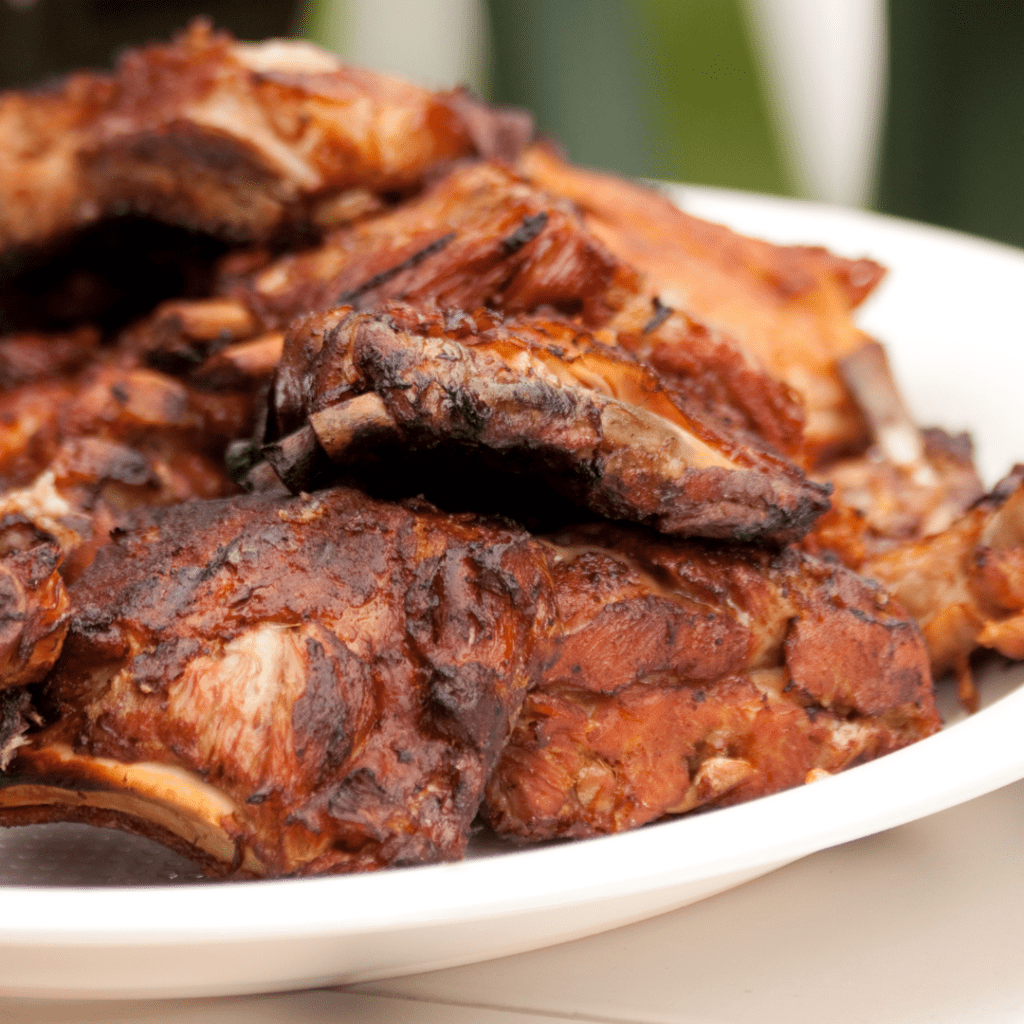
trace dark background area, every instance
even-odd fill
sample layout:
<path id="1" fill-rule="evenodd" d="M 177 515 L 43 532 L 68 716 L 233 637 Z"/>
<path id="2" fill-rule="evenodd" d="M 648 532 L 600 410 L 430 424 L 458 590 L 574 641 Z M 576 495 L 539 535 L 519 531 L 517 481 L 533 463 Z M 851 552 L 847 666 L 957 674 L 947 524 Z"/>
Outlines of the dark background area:
<path id="1" fill-rule="evenodd" d="M 109 67 L 122 48 L 167 36 L 181 28 L 194 16 L 205 15 L 244 39 L 291 34 L 300 0 L 211 0 L 201 3 L 167 0 L 40 0 L 24 7 L 0 0 L 0 88 L 35 84 L 80 67 Z"/>

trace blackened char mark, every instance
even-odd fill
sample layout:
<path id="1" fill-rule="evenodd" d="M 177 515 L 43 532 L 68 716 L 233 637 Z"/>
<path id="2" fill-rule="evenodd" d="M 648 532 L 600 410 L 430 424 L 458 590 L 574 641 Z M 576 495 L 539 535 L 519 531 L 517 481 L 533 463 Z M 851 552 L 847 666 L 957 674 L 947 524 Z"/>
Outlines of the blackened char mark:
<path id="1" fill-rule="evenodd" d="M 417 266 L 426 259 L 442 250 L 455 238 L 457 233 L 453 231 L 437 239 L 399 263 L 375 275 L 356 287 L 341 294 L 337 300 L 337 305 L 345 305 L 353 303 L 361 296 L 382 286 L 402 272 Z"/>
<path id="2" fill-rule="evenodd" d="M 545 211 L 541 211 L 535 215 L 526 217 L 518 228 L 511 234 L 502 240 L 501 244 L 503 252 L 506 257 L 513 255 L 539 235 L 547 223 L 549 214 Z"/>
<path id="3" fill-rule="evenodd" d="M 662 303 L 659 297 L 655 297 L 653 301 L 654 313 L 650 320 L 645 325 L 642 331 L 643 335 L 649 334 L 656 330 L 673 312 L 673 308 Z"/>

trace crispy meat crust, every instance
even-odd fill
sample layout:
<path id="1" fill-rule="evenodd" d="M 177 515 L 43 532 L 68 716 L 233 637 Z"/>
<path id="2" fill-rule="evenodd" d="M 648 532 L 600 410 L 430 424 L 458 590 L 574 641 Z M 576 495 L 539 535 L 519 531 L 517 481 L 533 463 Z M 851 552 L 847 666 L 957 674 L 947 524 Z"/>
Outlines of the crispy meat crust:
<path id="1" fill-rule="evenodd" d="M 904 544 L 917 542 L 945 531 L 984 495 L 984 486 L 974 465 L 971 441 L 967 434 L 953 435 L 932 427 L 922 432 L 922 458 L 901 465 L 889 459 L 877 445 L 857 458 L 844 459 L 823 467 L 814 477 L 833 486 L 832 509 L 819 520 L 804 542 L 810 552 L 837 554 L 848 567 L 859 572 L 866 561 Z"/>
<path id="2" fill-rule="evenodd" d="M 82 513 L 94 517 L 95 530 L 76 528 L 80 541 L 91 532 L 98 544 L 123 513 L 137 505 L 173 503 L 195 497 L 215 497 L 238 492 L 222 461 L 229 441 L 252 431 L 256 397 L 249 391 L 227 389 L 215 394 L 191 386 L 164 373 L 138 365 L 109 350 L 96 347 L 94 332 L 55 336 L 21 335 L 0 339 L 0 369 L 14 385 L 0 393 L 0 485 L 8 490 L 32 488 L 44 473 L 68 506 L 61 514 Z M 61 543 L 66 556 L 72 547 Z"/>
<path id="3" fill-rule="evenodd" d="M 519 841 L 591 836 L 631 828 L 672 813 L 734 803 L 787 788 L 889 752 L 935 732 L 940 724 L 934 705 L 926 650 L 914 623 L 879 590 L 849 572 L 788 549 L 778 554 L 738 547 L 676 542 L 604 524 L 567 530 L 553 536 L 555 592 L 562 633 L 557 651 L 530 693 L 488 787 L 483 815 L 500 834 Z"/>
<path id="4" fill-rule="evenodd" d="M 766 374 L 754 359 L 724 334 L 660 305 L 643 276 L 607 250 L 563 199 L 533 187 L 501 164 L 480 162 L 454 170 L 419 197 L 330 234 L 320 246 L 268 262 L 257 253 L 235 254 L 225 261 L 216 297 L 201 301 L 167 302 L 130 334 L 127 344 L 155 367 L 189 373 L 195 382 L 266 380 L 280 351 L 280 332 L 297 316 L 343 304 L 370 311 L 395 298 L 423 309 L 476 309 L 483 306 L 512 313 L 554 309 L 592 330 L 607 326 L 600 336 L 606 344 L 622 346 L 652 363 L 681 396 L 729 431 L 743 430 L 748 440 L 799 460 L 804 456 L 802 402 L 790 387 Z"/>
<path id="5" fill-rule="evenodd" d="M 59 569 L 62 559 L 61 547 L 52 536 L 41 532 L 29 518 L 19 512 L 5 509 L 6 502 L 0 499 L 0 690 L 36 682 L 43 678 L 57 660 L 68 626 L 69 600 Z"/>
<path id="6" fill-rule="evenodd" d="M 331 234 L 319 247 L 278 260 L 228 290 L 244 303 L 265 330 L 285 327 L 295 316 L 344 304 L 368 310 L 396 297 L 411 305 L 470 310 L 487 305 L 511 313 L 547 307 L 578 314 L 590 325 L 602 324 L 638 283 L 637 275 L 588 232 L 568 203 L 536 189 L 498 163 L 480 163 L 456 169 L 428 191 L 387 213 Z"/>
<path id="7" fill-rule="evenodd" d="M 33 724 L 39 724 L 38 717 L 32 709 L 31 699 L 27 690 L 23 688 L 0 688 L 0 772 L 6 770 L 16 750 L 25 743 L 25 735 Z"/>
<path id="8" fill-rule="evenodd" d="M 686 215 L 648 189 L 570 166 L 531 140 L 529 117 L 340 66 L 332 56 L 300 42 L 242 44 L 198 21 L 173 41 L 126 53 L 113 74 L 78 73 L 42 91 L 0 94 L 0 286 L 12 304 L 3 330 L 101 325 L 0 338 L 0 707 L 0 825 L 74 819 L 160 839 L 222 877 L 268 877 L 362 870 L 459 858 L 481 801 L 491 826 L 516 841 L 596 835 L 797 785 L 901 747 L 938 729 L 928 666 L 956 668 L 969 686 L 968 653 L 979 644 L 1024 659 L 1024 488 L 1015 477 L 936 538 L 976 495 L 974 468 L 952 440 L 917 435 L 880 354 L 849 316 L 885 273 L 875 262 L 753 240 Z M 408 495 L 439 465 L 466 478 L 477 504 L 519 516 L 486 475 L 521 474 L 563 493 L 566 509 L 639 525 L 590 523 L 539 540 L 509 521 L 443 513 L 423 500 L 382 502 L 347 486 L 304 494 L 340 476 Z M 179 257 L 183 285 L 107 296 L 103 269 L 79 275 L 74 249 L 126 224 L 203 241 Z M 829 488 L 799 470 L 863 448 L 873 430 L 885 455 L 829 465 L 844 500 L 804 546 L 836 552 L 882 581 L 906 604 L 925 632 L 880 588 L 803 550 L 736 546 L 798 542 L 827 508 Z M 265 492 L 240 498 L 221 462 L 226 453 L 238 479 Z M 116 338 L 131 317 L 174 294 Z M 889 458 L 910 437 L 914 459 Z M 285 496 L 262 453 L 297 496 Z"/>
<path id="9" fill-rule="evenodd" d="M 805 460 L 805 417 L 802 399 L 789 385 L 768 375 L 745 351 L 727 336 L 680 311 L 665 306 L 656 297 L 651 301 L 634 302 L 613 318 L 606 332 L 617 344 L 649 363 L 679 396 L 730 432 L 741 431 L 751 443 L 766 446 L 802 465 Z"/>
<path id="10" fill-rule="evenodd" d="M 251 431 L 253 396 L 243 393 L 205 394 L 153 369 L 119 366 L 116 360 L 103 355 L 77 374 L 24 384 L 0 396 L 0 416 L 7 429 L 0 433 L 0 486 L 5 488 L 4 502 L 14 501 L 18 511 L 44 532 L 57 533 L 63 558 L 61 572 L 69 581 L 79 575 L 118 524 L 138 506 L 174 504 L 194 497 L 213 498 L 240 491 L 223 463 L 228 441 Z"/>
<path id="11" fill-rule="evenodd" d="M 173 41 L 126 52 L 113 74 L 78 73 L 44 91 L 0 94 L 0 252 L 19 245 L 38 244 L 112 214 L 136 213 L 237 241 L 260 240 L 287 230 L 328 227 L 348 190 L 405 191 L 418 187 L 427 173 L 455 159 L 480 153 L 512 158 L 533 133 L 529 118 L 520 112 L 492 111 L 461 92 L 440 95 L 389 77 L 341 67 L 333 56 L 307 44 L 279 40 L 244 45 L 198 20 Z"/>
<path id="12" fill-rule="evenodd" d="M 652 370 L 623 351 L 607 347 L 563 321 L 524 317 L 502 323 L 492 314 L 425 315 L 395 305 L 385 313 L 354 313 L 346 308 L 302 319 L 289 333 L 274 389 L 275 417 L 283 430 L 308 421 L 321 446 L 338 466 L 355 473 L 376 450 L 428 451 L 452 445 L 513 470 L 539 472 L 558 490 L 600 515 L 647 524 L 667 533 L 781 542 L 799 539 L 827 506 L 827 490 L 808 482 L 794 466 L 722 435 L 678 403 Z M 304 463 L 296 464 L 287 441 L 268 449 L 271 462 L 292 489 L 309 486 Z"/>
<path id="13" fill-rule="evenodd" d="M 989 648 L 1018 661 L 1024 657 L 1024 467 L 1018 466 L 990 493 L 943 532 L 923 538 L 917 537 L 865 559 L 859 571 L 881 583 L 917 620 L 926 639 L 936 675 L 953 669 L 960 679 L 962 700 L 972 709 L 977 707 L 968 657 L 978 647 Z"/>
<path id="14" fill-rule="evenodd" d="M 538 186 L 577 203 L 586 225 L 612 252 L 646 275 L 665 306 L 679 309 L 731 337 L 771 375 L 793 387 L 805 403 L 808 456 L 813 462 L 867 443 L 867 425 L 838 372 L 837 360 L 868 341 L 854 325 L 849 314 L 881 280 L 885 270 L 871 260 L 845 260 L 817 247 L 780 246 L 736 234 L 727 228 L 691 217 L 651 190 L 608 175 L 573 167 L 541 145 L 526 151 L 517 168 Z"/>
<path id="15" fill-rule="evenodd" d="M 19 751 L 0 788 L 0 809 L 49 806 L 50 820 L 97 812 L 122 814 L 133 831 L 141 818 L 176 833 L 222 874 L 278 875 L 350 871 L 460 857 L 487 777 L 503 744 L 554 623 L 546 552 L 522 531 L 471 516 L 449 517 L 422 503 L 385 504 L 344 488 L 297 498 L 258 495 L 152 511 L 136 531 L 122 532 L 71 589 L 73 616 L 65 651 L 45 690 L 55 723 Z"/>

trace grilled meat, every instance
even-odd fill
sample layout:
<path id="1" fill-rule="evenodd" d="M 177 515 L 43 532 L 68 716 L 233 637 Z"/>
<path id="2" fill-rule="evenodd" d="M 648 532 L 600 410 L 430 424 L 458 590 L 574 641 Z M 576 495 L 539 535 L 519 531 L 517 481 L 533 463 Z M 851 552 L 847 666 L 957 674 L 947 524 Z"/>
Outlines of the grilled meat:
<path id="1" fill-rule="evenodd" d="M 422 314 L 408 307 L 392 306 L 382 313 L 355 313 L 347 307 L 299 320 L 289 333 L 274 390 L 274 413 L 280 430 L 299 429 L 267 449 L 271 463 L 292 490 L 307 488 L 317 479 L 316 447 L 321 447 L 338 467 L 353 473 L 376 461 L 393 473 L 389 461 L 405 451 L 420 459 L 432 451 L 463 462 L 468 457 L 543 476 L 557 490 L 602 516 L 649 524 L 666 533 L 785 542 L 799 538 L 827 505 L 827 490 L 808 482 L 793 465 L 721 435 L 675 401 L 652 370 L 622 351 L 606 347 L 565 321 L 524 317 L 503 322 L 493 314 Z"/>
<path id="2" fill-rule="evenodd" d="M 348 303 L 359 309 L 372 309 L 389 299 L 399 299 L 412 305 L 470 310 L 486 305 L 511 313 L 546 307 L 578 314 L 592 327 L 605 322 L 637 285 L 636 272 L 615 258 L 583 227 L 572 208 L 562 200 L 531 187 L 500 164 L 482 162 L 453 171 L 424 194 L 384 214 L 331 234 L 319 247 L 276 261 L 234 287 L 229 289 L 259 321 L 263 330 L 284 328 L 297 315 Z"/>
<path id="3" fill-rule="evenodd" d="M 62 554 L 61 572 L 67 580 L 79 574 L 127 513 L 139 505 L 166 505 L 196 497 L 215 497 L 239 491 L 224 466 L 224 452 L 232 440 L 251 433 L 256 396 L 241 390 L 208 393 L 157 371 L 136 365 L 115 352 L 96 346 L 96 332 L 84 330 L 72 334 L 52 336 L 19 335 L 0 339 L 0 377 L 12 385 L 0 391 L 0 509 L 10 504 L 42 534 L 53 538 Z"/>
<path id="4" fill-rule="evenodd" d="M 592 330 L 607 326 L 599 336 L 606 344 L 621 345 L 654 364 L 676 391 L 728 431 L 744 430 L 747 440 L 799 459 L 803 453 L 803 415 L 801 401 L 788 386 L 764 373 L 751 357 L 719 331 L 713 331 L 684 314 L 659 307 L 642 275 L 607 250 L 565 201 L 533 187 L 498 163 L 481 163 L 456 169 L 426 192 L 388 212 L 330 234 L 319 247 L 266 262 L 257 252 L 232 255 L 225 263 L 216 296 L 207 300 L 166 303 L 129 335 L 126 345 L 155 367 L 189 373 L 192 380 L 266 380 L 280 351 L 280 332 L 297 316 L 343 304 L 371 310 L 394 298 L 423 309 L 475 309 L 484 306 L 510 313 L 554 309 Z"/>
<path id="5" fill-rule="evenodd" d="M 918 429 L 900 394 L 881 344 L 871 342 L 840 361 L 839 369 L 869 423 L 873 438 L 873 446 L 856 457 L 840 459 L 820 467 L 815 476 L 834 487 L 833 508 L 819 522 L 805 544 L 812 551 L 826 550 L 839 555 L 847 566 L 858 571 L 865 559 L 908 541 L 916 541 L 945 530 L 984 494 L 984 487 L 974 465 L 972 443 L 968 435 L 951 436 L 939 429 Z"/>
<path id="6" fill-rule="evenodd" d="M 0 394 L 5 394 L 23 385 L 51 382 L 55 379 L 68 377 L 83 369 L 96 359 L 100 339 L 99 333 L 94 327 L 82 326 L 75 330 L 60 334 L 23 333 L 0 336 Z"/>
<path id="7" fill-rule="evenodd" d="M 0 395 L 0 416 L 6 427 L 0 452 L 0 480 L 7 486 L 23 486 L 63 457 L 65 477 L 114 480 L 128 487 L 157 488 L 161 504 L 196 496 L 214 496 L 230 483 L 217 463 L 228 439 L 246 435 L 251 428 L 251 397 L 229 392 L 215 396 L 193 389 L 166 375 L 143 367 L 120 367 L 113 359 L 101 358 L 80 373 L 42 383 L 29 384 Z M 95 462 L 102 448 L 107 466 L 89 466 L 83 460 Z M 119 445 L 123 456 L 113 465 L 110 445 Z"/>
<path id="8" fill-rule="evenodd" d="M 481 802 L 493 828 L 516 841 L 593 835 L 788 788 L 896 749 L 938 729 L 926 648 L 915 622 L 879 587 L 787 543 L 839 554 L 889 586 L 922 624 L 933 664 L 968 677 L 967 654 L 978 644 L 1024 658 L 1024 490 L 1006 484 L 939 537 L 928 536 L 966 508 L 978 486 L 969 455 L 953 440 L 916 431 L 878 347 L 853 327 L 849 314 L 883 275 L 877 263 L 748 239 L 684 214 L 646 189 L 570 167 L 530 140 L 529 118 L 340 66 L 332 56 L 300 43 L 242 44 L 198 21 L 173 42 L 127 53 L 113 74 L 76 74 L 43 92 L 0 94 L 0 331 L 0 343 L 0 731 L 0 825 L 69 820 L 123 828 L 164 841 L 219 876 L 268 878 L 457 859 Z M 153 250 L 134 278 L 80 265 L 80 248 L 153 230 Z M 533 525 L 602 517 L 641 525 L 587 522 L 538 539 L 492 510 Z M 807 479 L 795 462 L 836 483 L 842 499 L 827 519 L 829 484 Z M 238 497 L 223 458 L 259 493 Z M 424 490 L 449 512 L 406 495 Z"/>
<path id="9" fill-rule="evenodd" d="M 832 508 L 818 521 L 804 543 L 811 552 L 837 554 L 847 566 L 859 572 L 866 560 L 908 543 L 915 543 L 950 528 L 985 492 L 973 461 L 972 446 L 967 435 L 951 435 L 934 428 L 921 431 L 922 450 L 920 456 L 902 464 L 895 462 L 876 444 L 862 455 L 826 465 L 813 477 L 833 487 Z"/>
<path id="10" fill-rule="evenodd" d="M 249 430 L 249 398 L 240 395 L 206 396 L 154 370 L 123 366 L 96 346 L 97 333 L 86 328 L 67 336 L 46 337 L 23 335 L 0 339 L 0 420 L 4 425 L 0 441 L 0 529 L 0 692 L 40 681 L 57 661 L 68 626 L 70 610 L 65 584 L 77 578 L 130 510 L 139 505 L 176 503 L 190 497 L 219 495 L 237 490 L 221 463 L 228 438 Z M 18 745 L 29 722 L 27 696 L 4 696 L 4 723 L 0 733 L 0 770 Z"/>
<path id="11" fill-rule="evenodd" d="M 388 77 L 341 67 L 334 56 L 307 44 L 278 40 L 257 44 L 243 44 L 197 20 L 174 41 L 125 53 L 113 74 L 80 72 L 43 91 L 0 94 L 0 252 L 22 245 L 36 245 L 114 214 L 133 213 L 203 231 L 234 242 L 263 239 L 288 231 L 329 228 L 366 200 L 366 193 L 404 192 L 418 187 L 427 173 L 458 158 L 478 154 L 512 157 L 533 131 L 525 114 L 489 110 L 461 92 L 440 95 Z"/>
<path id="12" fill-rule="evenodd" d="M 546 552 L 521 530 L 470 516 L 448 517 L 424 503 L 384 504 L 344 488 L 298 498 L 258 495 L 151 510 L 136 529 L 120 533 L 71 589 L 72 621 L 62 657 L 45 689 L 54 724 L 30 736 L 0 780 L 0 824 L 74 819 L 115 826 L 160 839 L 221 875 L 266 876 L 348 871 L 458 858 L 490 773 L 554 625 Z"/>
<path id="13" fill-rule="evenodd" d="M 127 335 L 122 345 L 157 367 L 204 374 L 203 360 L 225 345 L 283 330 L 298 316 L 344 304 L 371 310 L 395 298 L 419 307 L 472 310 L 485 305 L 514 313 L 546 306 L 568 313 L 579 313 L 587 323 L 598 324 L 608 319 L 614 306 L 628 298 L 638 278 L 584 229 L 573 211 L 562 202 L 531 187 L 500 164 L 485 162 L 457 168 L 427 191 L 385 213 L 331 233 L 319 246 L 265 262 L 254 252 L 249 266 L 237 254 L 226 261 L 215 297 L 205 300 L 165 303 Z"/>
<path id="14" fill-rule="evenodd" d="M 597 524 L 565 530 L 552 537 L 556 605 L 562 628 L 556 656 L 546 663 L 487 787 L 484 816 L 499 834 L 521 841 L 590 836 L 618 831 L 698 807 L 722 806 L 791 787 L 878 756 L 933 733 L 940 725 L 933 701 L 927 654 L 915 623 L 880 591 L 851 573 L 788 549 L 779 553 L 658 538 L 638 531 Z"/>
<path id="15" fill-rule="evenodd" d="M 868 427 L 839 372 L 838 361 L 867 342 L 849 315 L 882 278 L 884 270 L 871 260 L 844 260 L 822 249 L 799 246 L 784 247 L 738 235 L 729 229 L 694 218 L 646 188 L 607 175 L 570 166 L 540 145 L 526 151 L 517 168 L 539 187 L 576 202 L 590 231 L 614 253 L 646 276 L 665 307 L 676 308 L 729 335 L 769 374 L 790 385 L 803 399 L 807 419 L 806 439 L 810 461 L 817 461 L 866 444 Z"/>
<path id="16" fill-rule="evenodd" d="M 25 735 L 32 726 L 42 723 L 34 710 L 28 690 L 24 688 L 0 689 L 0 773 L 6 769 L 16 750 L 25 743 Z"/>
<path id="17" fill-rule="evenodd" d="M 961 699 L 970 710 L 978 707 L 968 658 L 977 647 L 992 649 L 1012 659 L 1024 660 L 1024 467 L 1019 467 L 950 527 L 935 535 L 914 539 L 865 559 L 859 568 L 863 574 L 879 581 L 918 621 L 927 642 L 935 675 L 953 669 L 959 678 Z"/>
<path id="18" fill-rule="evenodd" d="M 49 473 L 32 488 L 0 494 L 0 773 L 5 769 L 33 721 L 37 722 L 26 687 L 41 680 L 52 668 L 60 652 L 69 624 L 69 600 L 61 571 L 66 552 L 76 550 L 92 532 L 89 517 L 75 514 L 54 489 Z"/>
<path id="19" fill-rule="evenodd" d="M 59 569 L 64 556 L 59 538 L 38 525 L 46 514 L 45 510 L 33 508 L 26 495 L 16 492 L 0 496 L 0 690 L 36 682 L 43 678 L 56 661 L 67 629 L 69 601 Z M 0 761 L 4 757 L 0 743 Z"/>
<path id="20" fill-rule="evenodd" d="M 799 464 L 805 461 L 805 419 L 803 403 L 799 395 L 783 381 L 770 377 L 745 351 L 723 333 L 678 310 L 663 305 L 656 296 L 651 300 L 641 299 L 623 307 L 599 337 L 608 338 L 651 365 L 673 391 L 691 407 L 698 409 L 728 432 L 741 432 L 747 441 L 783 454 Z"/>

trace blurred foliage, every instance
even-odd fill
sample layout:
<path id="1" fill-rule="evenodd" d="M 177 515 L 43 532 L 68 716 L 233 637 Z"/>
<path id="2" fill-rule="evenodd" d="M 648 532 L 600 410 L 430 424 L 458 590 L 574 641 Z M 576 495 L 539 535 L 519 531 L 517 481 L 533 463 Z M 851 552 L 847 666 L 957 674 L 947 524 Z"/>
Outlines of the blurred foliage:
<path id="1" fill-rule="evenodd" d="M 1010 0 L 973 4 L 955 0 L 889 0 L 890 70 L 878 196 L 881 210 L 1024 246 L 1024 5 Z"/>
<path id="2" fill-rule="evenodd" d="M 654 170 L 656 176 L 770 193 L 792 194 L 792 182 L 785 165 L 779 134 L 770 110 L 747 23 L 739 0 L 640 0 L 632 5 L 641 19 L 650 48 L 654 96 L 668 150 L 665 162 Z"/>
<path id="3" fill-rule="evenodd" d="M 345 0 L 307 0 L 299 6 L 295 28 L 296 34 L 302 38 L 310 40 L 335 53 L 344 54 L 350 46 L 349 29 Z"/>
<path id="4" fill-rule="evenodd" d="M 491 100 L 531 109 L 541 131 L 554 137 L 575 161 L 632 174 L 648 174 L 665 163 L 656 118 L 646 80 L 651 59 L 644 52 L 649 49 L 633 4 L 616 0 L 488 0 L 491 53 L 489 73 Z"/>
<path id="5" fill-rule="evenodd" d="M 490 75 L 492 100 L 528 107 L 535 113 L 540 128 L 558 139 L 573 160 L 626 173 L 792 195 L 792 186 L 763 86 L 741 0 L 499 0 L 487 0 L 492 50 Z"/>

